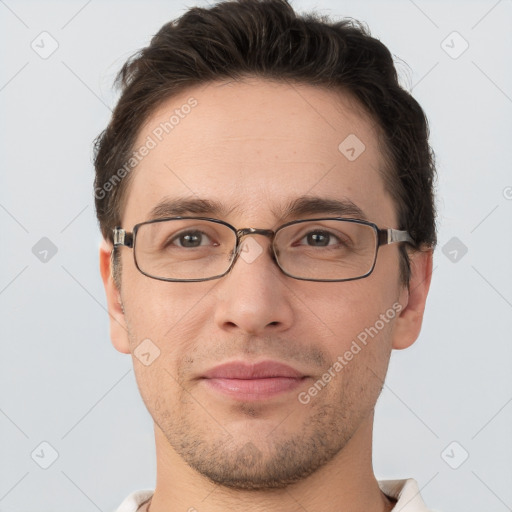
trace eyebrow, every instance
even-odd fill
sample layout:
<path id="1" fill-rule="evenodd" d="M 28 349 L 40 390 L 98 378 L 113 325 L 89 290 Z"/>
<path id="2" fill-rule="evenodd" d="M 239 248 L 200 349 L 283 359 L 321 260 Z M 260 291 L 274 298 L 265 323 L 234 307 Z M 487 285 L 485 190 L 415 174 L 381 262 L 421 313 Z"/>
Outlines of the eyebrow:
<path id="1" fill-rule="evenodd" d="M 349 199 L 335 199 L 312 196 L 302 196 L 291 200 L 283 207 L 270 209 L 275 216 L 283 221 L 292 218 L 298 218 L 313 215 L 333 215 L 339 217 L 357 218 L 363 220 L 368 220 L 366 215 L 362 209 Z M 155 220 L 169 217 L 194 215 L 207 216 L 218 218 L 224 218 L 234 211 L 241 211 L 246 209 L 235 206 L 230 208 L 215 200 L 195 198 L 173 198 L 165 197 L 149 211 L 149 220 Z"/>
<path id="2" fill-rule="evenodd" d="M 154 220 L 163 218 L 176 216 L 197 215 L 220 217 L 228 215 L 228 210 L 220 202 L 206 199 L 178 198 L 170 198 L 166 197 L 159 202 L 149 213 L 149 220 Z"/>
<path id="3" fill-rule="evenodd" d="M 343 199 L 334 199 L 311 196 L 303 196 L 290 201 L 280 214 L 282 218 L 297 217 L 320 214 L 325 215 L 332 215 L 342 217 L 356 218 L 367 221 L 367 217 L 363 210 L 353 202 L 347 198 Z"/>

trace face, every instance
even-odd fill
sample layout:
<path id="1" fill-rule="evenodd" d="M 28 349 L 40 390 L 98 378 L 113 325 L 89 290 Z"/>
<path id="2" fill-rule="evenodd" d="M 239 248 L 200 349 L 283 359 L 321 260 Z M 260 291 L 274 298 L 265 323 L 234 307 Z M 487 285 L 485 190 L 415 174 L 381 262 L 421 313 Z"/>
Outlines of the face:
<path id="1" fill-rule="evenodd" d="M 369 421 L 384 380 L 391 349 L 401 336 L 410 344 L 417 336 L 400 326 L 407 310 L 408 292 L 399 285 L 398 245 L 381 246 L 373 274 L 356 281 L 324 283 L 295 280 L 282 274 L 268 252 L 269 239 L 258 235 L 251 237 L 264 250 L 254 258 L 239 258 L 228 275 L 213 281 L 181 283 L 158 281 L 142 275 L 135 267 L 131 248 L 121 248 L 123 313 L 116 311 L 118 321 L 112 332 L 114 344 L 120 351 L 131 352 L 139 389 L 166 447 L 205 477 L 224 486 L 241 489 L 277 488 L 299 481 L 336 458 L 358 430 Z M 123 208 L 122 227 L 131 232 L 133 225 L 150 219 L 150 211 L 163 200 L 208 200 L 220 205 L 220 211 L 181 211 L 177 213 L 220 218 L 238 228 L 253 227 L 271 229 L 294 219 L 333 216 L 333 210 L 287 215 L 286 206 L 305 198 L 351 202 L 380 227 L 397 227 L 395 207 L 380 175 L 384 164 L 373 124 L 350 99 L 319 88 L 252 79 L 235 83 L 218 82 L 192 89 L 162 104 L 142 129 L 135 146 L 140 148 L 171 115 L 192 97 L 198 102 L 148 153 L 133 172 Z M 290 388 L 263 396 L 221 392 L 203 377 L 208 370 L 229 361 L 258 362 L 271 359 L 292 367 L 305 376 Z M 337 146 L 353 134 L 364 144 L 364 151 L 355 159 L 349 159 Z M 143 364 L 136 355 L 138 346 L 145 340 L 148 353 L 159 356 L 150 364 Z"/>

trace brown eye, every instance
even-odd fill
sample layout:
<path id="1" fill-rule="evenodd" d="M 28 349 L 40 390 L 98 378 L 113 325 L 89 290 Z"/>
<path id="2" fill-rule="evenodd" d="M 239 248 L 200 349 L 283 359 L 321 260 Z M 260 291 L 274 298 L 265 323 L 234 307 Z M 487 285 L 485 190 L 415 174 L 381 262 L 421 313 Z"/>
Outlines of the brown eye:
<path id="1" fill-rule="evenodd" d="M 188 231 L 179 234 L 173 238 L 169 243 L 180 247 L 187 248 L 193 248 L 211 244 L 210 238 L 203 232 L 199 231 Z"/>
<path id="2" fill-rule="evenodd" d="M 315 230 L 309 232 L 304 236 L 300 239 L 297 245 L 304 245 L 310 247 L 325 247 L 339 245 L 344 245 L 345 243 L 340 237 L 328 231 L 322 230 Z"/>

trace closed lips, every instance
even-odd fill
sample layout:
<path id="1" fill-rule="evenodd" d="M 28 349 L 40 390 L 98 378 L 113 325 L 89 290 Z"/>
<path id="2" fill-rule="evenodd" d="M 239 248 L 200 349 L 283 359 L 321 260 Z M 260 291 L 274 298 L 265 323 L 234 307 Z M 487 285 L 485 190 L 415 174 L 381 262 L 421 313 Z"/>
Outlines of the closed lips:
<path id="1" fill-rule="evenodd" d="M 248 379 L 283 378 L 302 378 L 306 376 L 299 371 L 285 364 L 274 361 L 264 361 L 257 363 L 248 363 L 239 361 L 222 364 L 209 370 L 202 375 L 202 378 L 213 379 Z"/>

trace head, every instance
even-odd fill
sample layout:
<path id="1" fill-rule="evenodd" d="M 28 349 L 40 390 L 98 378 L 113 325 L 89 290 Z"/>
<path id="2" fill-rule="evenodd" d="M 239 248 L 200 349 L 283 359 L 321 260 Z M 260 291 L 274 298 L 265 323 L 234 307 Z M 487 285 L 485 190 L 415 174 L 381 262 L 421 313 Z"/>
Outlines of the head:
<path id="1" fill-rule="evenodd" d="M 111 318 L 111 338 L 118 351 L 132 354 L 140 392 L 161 436 L 186 463 L 211 480 L 233 488 L 281 487 L 304 478 L 333 459 L 371 418 L 385 376 L 391 349 L 409 347 L 419 334 L 429 282 L 436 235 L 433 196 L 434 167 L 425 115 L 416 101 L 399 84 L 390 52 L 358 23 L 346 20 L 335 23 L 314 14 L 299 16 L 284 0 L 224 2 L 208 9 L 192 8 L 178 20 L 164 25 L 149 44 L 125 64 L 117 77 L 123 91 L 107 128 L 95 141 L 95 191 L 97 215 L 106 245 L 99 254 Z M 381 246 L 373 273 L 361 280 L 327 283 L 296 280 L 281 273 L 268 249 L 270 241 L 262 236 L 256 240 L 263 250 L 253 261 L 238 259 L 231 271 L 220 279 L 201 282 L 166 282 L 149 278 L 136 270 L 131 248 L 112 248 L 112 230 L 118 225 L 130 232 L 135 224 L 149 220 L 151 211 L 165 199 L 188 204 L 172 211 L 176 214 L 214 217 L 238 227 L 274 229 L 290 220 L 334 215 L 327 207 L 319 210 L 318 205 L 337 200 L 356 205 L 375 225 L 408 231 L 415 243 Z M 285 362 L 305 375 L 300 389 L 263 401 L 225 399 L 204 386 L 203 372 L 225 361 L 242 360 L 256 362 L 267 358 Z M 136 355 L 139 346 L 150 347 L 156 358 L 146 365 Z M 342 143 L 356 140 L 356 158 L 348 158 Z M 308 390 L 329 372 L 328 385 L 315 393 Z M 310 205 L 294 212 L 290 206 Z"/>

